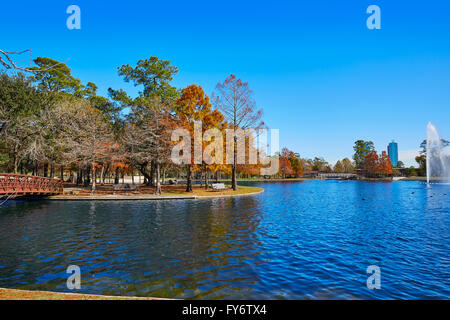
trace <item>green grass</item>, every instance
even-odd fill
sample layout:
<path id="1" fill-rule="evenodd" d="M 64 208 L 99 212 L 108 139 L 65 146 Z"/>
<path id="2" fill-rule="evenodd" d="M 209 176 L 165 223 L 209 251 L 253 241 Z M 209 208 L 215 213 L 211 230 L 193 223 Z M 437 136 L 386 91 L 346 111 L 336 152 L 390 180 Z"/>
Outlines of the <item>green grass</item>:
<path id="1" fill-rule="evenodd" d="M 46 291 L 22 290 L 0 288 L 0 300 L 157 300 L 157 298 L 145 297 L 112 296 L 92 295 L 86 294 L 66 293 L 62 293 Z"/>
<path id="2" fill-rule="evenodd" d="M 239 186 L 237 191 L 232 190 L 228 184 L 226 190 L 215 191 L 211 188 L 207 191 L 204 187 L 194 186 L 192 193 L 184 191 L 185 187 L 181 189 L 179 188 L 171 190 L 167 190 L 162 193 L 162 195 L 172 196 L 177 195 L 185 195 L 208 196 L 212 196 L 231 195 L 235 196 L 263 192 L 262 188 L 246 186 Z"/>

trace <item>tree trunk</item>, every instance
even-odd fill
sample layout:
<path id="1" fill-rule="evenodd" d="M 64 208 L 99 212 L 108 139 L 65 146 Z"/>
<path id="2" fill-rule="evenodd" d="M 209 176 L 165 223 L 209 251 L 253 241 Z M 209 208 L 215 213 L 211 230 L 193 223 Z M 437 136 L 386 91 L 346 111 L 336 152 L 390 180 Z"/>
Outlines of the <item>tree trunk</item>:
<path id="1" fill-rule="evenodd" d="M 155 194 L 157 195 L 161 195 L 161 191 L 160 174 L 160 166 L 159 161 L 156 161 L 156 189 Z"/>
<path id="2" fill-rule="evenodd" d="M 14 159 L 14 174 L 17 174 L 18 172 L 18 164 L 17 159 Z"/>
<path id="3" fill-rule="evenodd" d="M 209 190 L 209 183 L 208 179 L 209 173 L 207 168 L 205 168 L 205 190 Z"/>
<path id="4" fill-rule="evenodd" d="M 43 177 L 47 177 L 48 175 L 48 164 L 49 163 L 45 162 L 43 168 Z"/>
<path id="5" fill-rule="evenodd" d="M 14 150 L 13 158 L 14 166 L 14 174 L 17 174 L 18 172 L 18 155 L 17 157 L 18 149 L 17 151 L 18 147 L 19 146 L 15 145 Z"/>
<path id="6" fill-rule="evenodd" d="M 91 169 L 90 171 L 90 166 L 87 166 L 86 170 L 85 168 L 85 175 L 84 186 L 87 187 L 90 185 L 90 173 Z"/>
<path id="7" fill-rule="evenodd" d="M 60 167 L 60 173 L 61 181 L 64 182 L 64 167 L 62 164 Z"/>
<path id="8" fill-rule="evenodd" d="M 119 184 L 119 167 L 116 167 L 115 173 L 114 184 Z"/>
<path id="9" fill-rule="evenodd" d="M 152 159 L 151 163 L 151 167 L 149 179 L 149 185 L 153 187 L 155 186 L 154 180 L 155 170 L 155 163 Z"/>
<path id="10" fill-rule="evenodd" d="M 145 164 L 140 164 L 140 168 L 139 169 L 140 173 L 144 176 L 144 180 L 143 184 L 147 186 L 150 186 L 150 176 L 147 171 L 146 168 L 147 164 L 143 163 Z"/>
<path id="11" fill-rule="evenodd" d="M 193 192 L 192 185 L 192 173 L 191 166 L 189 163 L 187 166 L 187 175 L 186 192 Z"/>
<path id="12" fill-rule="evenodd" d="M 92 183 L 91 192 L 93 195 L 96 191 L 96 170 L 95 163 L 93 163 L 92 166 Z"/>
<path id="13" fill-rule="evenodd" d="M 101 178 L 102 180 L 102 181 L 103 186 L 106 182 L 106 178 L 108 174 L 110 167 L 110 165 L 108 164 L 103 172 L 103 174 Z"/>
<path id="14" fill-rule="evenodd" d="M 233 156 L 232 175 L 232 188 L 233 190 L 237 190 L 238 189 L 237 184 L 237 177 L 236 179 L 237 171 L 237 138 L 235 133 L 234 138 L 234 152 Z"/>
<path id="15" fill-rule="evenodd" d="M 102 165 L 102 167 L 100 175 L 100 181 L 99 181 L 101 185 L 104 185 L 104 178 L 103 180 L 105 169 L 104 165 Z"/>
<path id="16" fill-rule="evenodd" d="M 232 186 L 233 190 L 237 190 L 237 177 L 236 179 L 237 172 L 237 168 L 235 164 L 233 164 L 232 169 Z"/>
<path id="17" fill-rule="evenodd" d="M 76 186 L 77 185 L 83 184 L 82 183 L 82 168 L 79 168 L 77 174 Z"/>

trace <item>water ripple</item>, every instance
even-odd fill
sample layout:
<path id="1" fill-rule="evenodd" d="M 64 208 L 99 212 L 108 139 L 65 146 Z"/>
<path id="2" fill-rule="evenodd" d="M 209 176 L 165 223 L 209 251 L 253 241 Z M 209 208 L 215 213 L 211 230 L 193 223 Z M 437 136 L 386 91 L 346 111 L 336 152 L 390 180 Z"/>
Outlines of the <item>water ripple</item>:
<path id="1" fill-rule="evenodd" d="M 367 182 L 306 181 L 291 183 L 261 183 L 266 192 L 252 197 L 178 201 L 144 202 L 119 201 L 115 202 L 12 202 L 0 210 L 0 287 L 66 291 L 67 265 L 79 265 L 82 273 L 82 293 L 209 299 L 384 299 L 450 298 L 450 262 L 448 256 L 450 249 L 450 205 L 448 185 L 434 185 L 430 188 L 418 182 L 371 183 Z M 382 289 L 373 291 L 366 288 L 366 268 L 374 263 L 382 269 Z"/>

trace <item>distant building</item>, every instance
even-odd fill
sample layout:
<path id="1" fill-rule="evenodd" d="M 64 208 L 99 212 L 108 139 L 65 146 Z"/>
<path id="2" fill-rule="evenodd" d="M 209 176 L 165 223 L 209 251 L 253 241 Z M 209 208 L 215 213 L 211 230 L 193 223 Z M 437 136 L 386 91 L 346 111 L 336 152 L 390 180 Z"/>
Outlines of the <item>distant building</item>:
<path id="1" fill-rule="evenodd" d="M 392 141 L 388 146 L 387 148 L 388 152 L 388 155 L 393 167 L 397 167 L 398 163 L 398 145 L 396 142 Z"/>

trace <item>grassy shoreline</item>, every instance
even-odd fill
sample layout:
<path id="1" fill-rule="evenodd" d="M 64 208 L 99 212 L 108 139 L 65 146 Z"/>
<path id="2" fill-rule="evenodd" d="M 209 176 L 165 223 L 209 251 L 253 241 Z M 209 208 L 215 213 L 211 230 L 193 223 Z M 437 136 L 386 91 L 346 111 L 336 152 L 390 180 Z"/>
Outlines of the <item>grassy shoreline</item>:
<path id="1" fill-rule="evenodd" d="M 275 178 L 271 179 L 257 178 L 242 178 L 236 180 L 239 182 L 279 182 L 302 181 L 323 181 L 328 179 L 315 178 L 313 177 L 299 177 L 297 178 Z M 346 180 L 355 181 L 392 181 L 390 180 L 399 181 L 426 181 L 426 177 L 417 176 L 415 177 L 400 177 L 372 178 L 348 179 Z M 430 181 L 439 181 L 446 180 L 443 178 L 436 178 L 432 177 Z M 231 179 L 221 179 L 222 182 L 231 182 Z"/>
<path id="2" fill-rule="evenodd" d="M 147 297 L 125 296 L 117 296 L 95 295 L 89 294 L 67 293 L 53 292 L 49 291 L 27 290 L 0 288 L 0 300 L 170 300 L 170 299 Z"/>
<path id="3" fill-rule="evenodd" d="M 76 188 L 76 194 L 66 194 L 47 197 L 46 199 L 53 200 L 166 200 L 189 199 L 199 199 L 208 198 L 229 197 L 246 196 L 255 195 L 264 192 L 263 188 L 248 186 L 239 186 L 238 190 L 234 191 L 228 186 L 225 190 L 215 191 L 211 189 L 205 191 L 204 187 L 196 186 L 193 187 L 193 192 L 186 192 L 184 185 L 176 185 L 172 186 L 163 186 L 161 195 L 154 195 L 154 188 L 148 187 L 142 187 L 137 191 L 113 191 L 111 186 L 100 187 L 95 194 L 92 195 L 89 188 Z M 67 187 L 66 191 L 70 189 Z"/>

